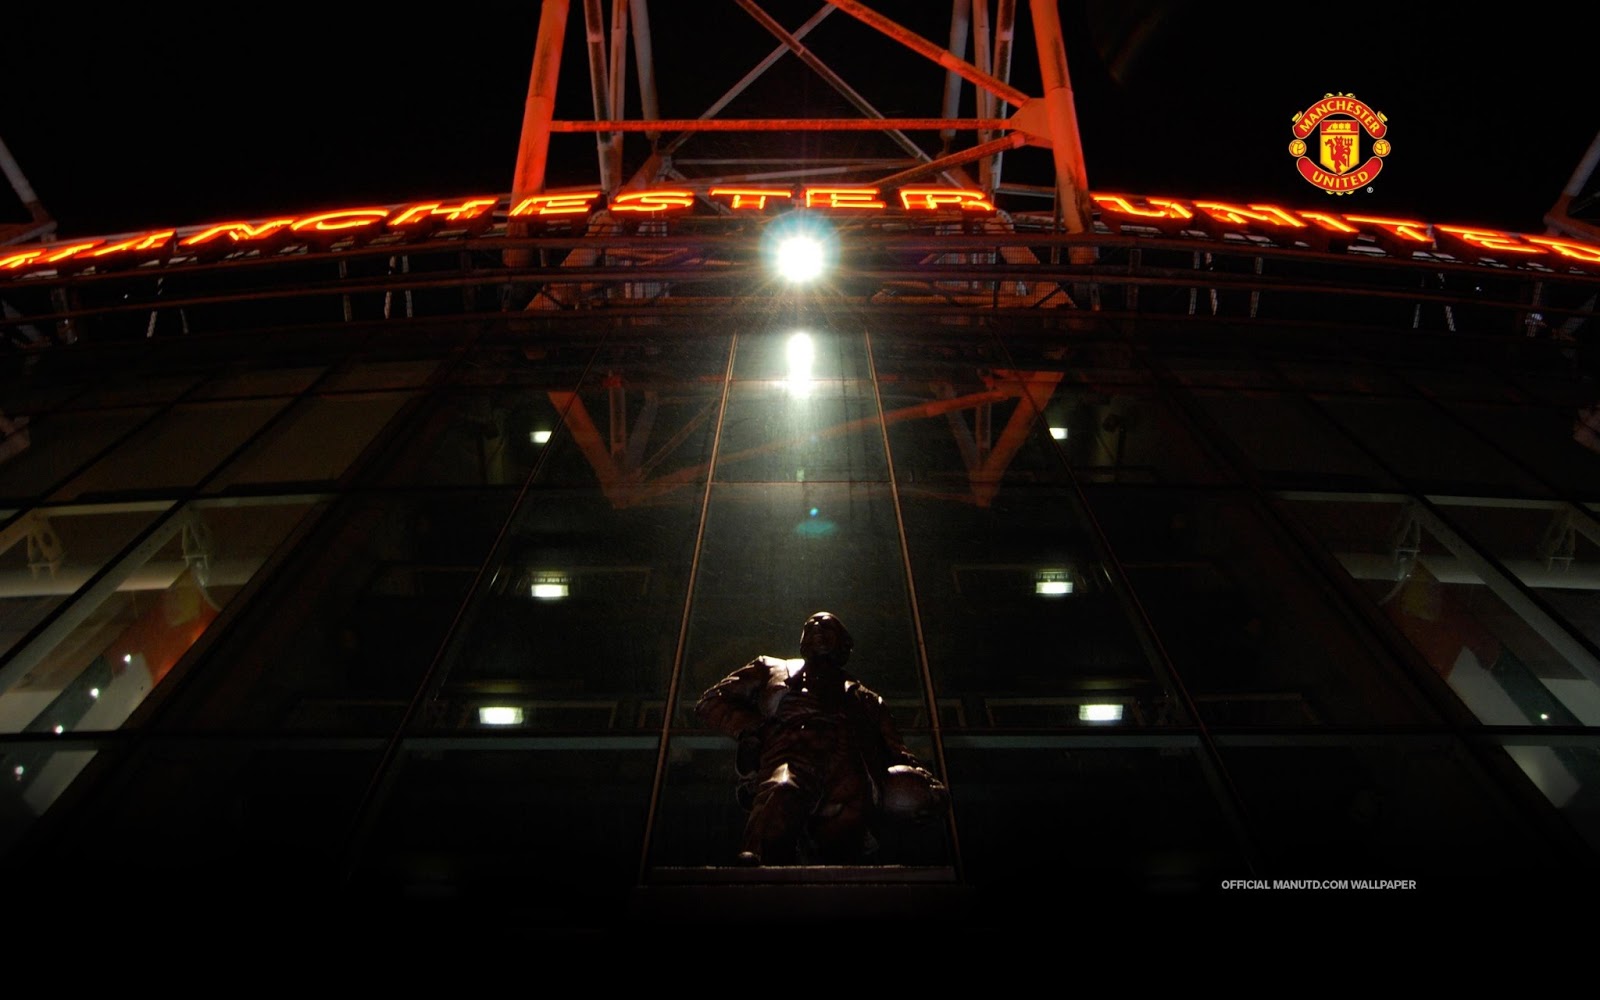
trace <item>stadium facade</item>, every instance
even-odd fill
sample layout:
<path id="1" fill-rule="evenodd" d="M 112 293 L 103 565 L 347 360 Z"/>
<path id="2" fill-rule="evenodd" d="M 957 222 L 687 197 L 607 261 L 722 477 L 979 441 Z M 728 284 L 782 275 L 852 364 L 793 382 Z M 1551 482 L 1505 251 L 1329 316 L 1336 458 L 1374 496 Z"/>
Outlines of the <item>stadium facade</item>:
<path id="1" fill-rule="evenodd" d="M 981 153 L 813 166 L 821 178 L 670 168 L 625 181 L 609 136 L 646 123 L 538 121 L 543 34 L 529 101 L 534 147 L 565 126 L 599 135 L 596 186 L 547 190 L 521 164 L 515 191 L 3 247 L 6 350 L 1 425 L 0 848 L 11 884 L 68 898 L 341 903 L 550 929 L 716 918 L 889 915 L 1002 926 L 1045 894 L 1224 896 L 1224 882 L 1372 883 L 1432 897 L 1593 879 L 1600 848 L 1600 450 L 1591 341 L 1600 247 L 1572 235 L 1510 233 L 1339 209 L 1083 190 L 1047 99 L 961 121 Z M 793 657 L 802 620 L 825 608 L 855 633 L 855 667 L 953 791 L 948 823 L 880 834 L 875 863 L 856 868 L 736 869 L 732 742 L 699 728 L 690 711 L 698 692 L 759 653 Z M 1006 206 L 1041 193 L 1000 181 L 999 156 L 1051 135 L 1061 197 L 1037 213 Z M 829 270 L 805 286 L 773 276 L 774 236 L 803 224 L 827 246 Z M 651 134 L 693 127 L 651 116 Z"/>

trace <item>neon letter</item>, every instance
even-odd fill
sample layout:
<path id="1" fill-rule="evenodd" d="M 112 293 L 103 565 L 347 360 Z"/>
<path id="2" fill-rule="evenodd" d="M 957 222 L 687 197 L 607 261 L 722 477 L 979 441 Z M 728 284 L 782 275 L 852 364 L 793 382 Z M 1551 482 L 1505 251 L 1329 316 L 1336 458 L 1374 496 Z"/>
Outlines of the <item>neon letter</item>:
<path id="1" fill-rule="evenodd" d="M 211 241 L 225 234 L 235 242 L 242 242 L 261 239 L 269 235 L 276 230 L 293 223 L 294 219 L 277 219 L 256 225 L 246 222 L 225 223 L 212 226 L 180 241 L 180 246 L 187 247 L 200 245 Z"/>
<path id="2" fill-rule="evenodd" d="M 691 208 L 694 203 L 694 193 L 686 190 L 667 189 L 638 191 L 619 194 L 610 200 L 610 207 L 613 212 L 656 213 L 677 209 Z"/>
<path id="3" fill-rule="evenodd" d="M 712 196 L 731 196 L 731 208 L 735 210 L 764 210 L 766 206 L 766 199 L 770 197 L 793 199 L 793 190 L 770 188 L 713 187 L 708 194 Z"/>
<path id="4" fill-rule="evenodd" d="M 293 223 L 291 227 L 296 232 L 307 230 L 318 232 L 331 232 L 368 226 L 379 223 L 389 215 L 386 209 L 368 208 L 326 212 L 299 220 Z"/>
<path id="5" fill-rule="evenodd" d="M 1436 230 L 1449 233 L 1468 243 L 1493 251 L 1524 253 L 1545 253 L 1543 249 L 1522 243 L 1510 234 L 1491 230 L 1479 230 L 1457 227 L 1437 225 Z"/>
<path id="6" fill-rule="evenodd" d="M 1428 223 L 1409 220 L 1401 220 L 1378 217 L 1368 217 L 1345 215 L 1345 220 L 1359 224 L 1363 223 L 1377 226 L 1403 238 L 1420 243 L 1432 243 L 1426 231 Z"/>
<path id="7" fill-rule="evenodd" d="M 841 210 L 864 210 L 885 209 L 885 203 L 877 199 L 880 190 L 875 187 L 809 187 L 805 187 L 805 204 L 807 208 L 818 207 Z"/>
<path id="8" fill-rule="evenodd" d="M 1561 256 L 1590 263 L 1600 263 L 1600 248 L 1590 245 L 1564 240 L 1551 239 L 1546 237 L 1528 235 L 1523 238 L 1530 242 L 1550 247 L 1554 252 Z M 0 267 L 4 262 L 0 261 Z"/>
<path id="9" fill-rule="evenodd" d="M 995 211 L 995 206 L 985 198 L 982 192 L 960 189 L 937 187 L 921 188 L 904 188 L 899 191 L 902 203 L 907 210 L 936 211 L 943 207 L 959 208 L 964 211 Z"/>
<path id="10" fill-rule="evenodd" d="M 1297 213 L 1301 218 L 1310 220 L 1322 228 L 1332 232 L 1338 232 L 1348 234 L 1358 234 L 1359 230 L 1346 224 L 1337 216 L 1327 213 L 1301 210 Z"/>
<path id="11" fill-rule="evenodd" d="M 1195 206 L 1220 220 L 1231 224 L 1248 227 L 1253 223 L 1261 223 L 1273 226 L 1296 228 L 1306 228 L 1306 223 L 1296 219 L 1283 209 L 1272 205 L 1252 204 L 1247 208 L 1227 203 L 1206 201 L 1196 201 Z"/>
<path id="12" fill-rule="evenodd" d="M 89 252 L 86 256 L 97 257 L 133 250 L 146 250 L 155 248 L 163 245 L 175 236 L 175 230 L 165 230 L 131 238 L 120 242 L 100 247 Z"/>
<path id="13" fill-rule="evenodd" d="M 480 198 L 467 200 L 457 205 L 444 205 L 437 202 L 412 205 L 389 220 L 388 224 L 391 228 L 417 224 L 436 216 L 443 216 L 446 222 L 456 222 L 477 218 L 497 203 L 497 198 Z"/>
<path id="14" fill-rule="evenodd" d="M 510 212 L 510 216 L 588 214 L 592 209 L 592 204 L 602 193 L 598 190 L 571 193 L 535 195 L 527 197 Z"/>
<path id="15" fill-rule="evenodd" d="M 0 269 L 13 270 L 20 270 L 36 262 L 44 253 L 42 248 L 14 253 L 7 256 L 0 256 Z"/>

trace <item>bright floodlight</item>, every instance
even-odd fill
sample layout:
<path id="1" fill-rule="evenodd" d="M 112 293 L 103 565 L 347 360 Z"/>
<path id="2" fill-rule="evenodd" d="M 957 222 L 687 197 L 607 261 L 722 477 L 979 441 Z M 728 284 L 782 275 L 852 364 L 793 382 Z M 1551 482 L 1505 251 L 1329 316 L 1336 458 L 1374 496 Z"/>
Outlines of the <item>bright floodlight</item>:
<path id="1" fill-rule="evenodd" d="M 783 239 L 777 246 L 775 263 L 778 273 L 785 279 L 794 283 L 808 282 L 818 277 L 824 268 L 824 248 L 822 243 L 814 238 L 802 235 L 792 235 Z"/>

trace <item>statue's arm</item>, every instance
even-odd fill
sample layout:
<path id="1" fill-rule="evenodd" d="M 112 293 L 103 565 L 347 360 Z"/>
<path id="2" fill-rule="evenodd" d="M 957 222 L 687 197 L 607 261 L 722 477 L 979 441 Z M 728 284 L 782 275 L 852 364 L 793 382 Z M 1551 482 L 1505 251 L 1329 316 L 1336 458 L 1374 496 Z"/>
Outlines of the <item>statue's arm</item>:
<path id="1" fill-rule="evenodd" d="M 706 726 L 736 739 L 760 726 L 764 720 L 759 699 L 768 679 L 769 667 L 758 658 L 723 679 L 704 692 L 695 706 L 695 715 Z"/>
<path id="2" fill-rule="evenodd" d="M 891 714 L 880 695 L 867 689 L 862 689 L 863 696 L 872 714 L 876 716 L 877 728 L 885 750 L 885 755 L 888 766 L 903 765 L 927 770 L 926 766 L 909 749 L 904 742 L 895 725 Z"/>

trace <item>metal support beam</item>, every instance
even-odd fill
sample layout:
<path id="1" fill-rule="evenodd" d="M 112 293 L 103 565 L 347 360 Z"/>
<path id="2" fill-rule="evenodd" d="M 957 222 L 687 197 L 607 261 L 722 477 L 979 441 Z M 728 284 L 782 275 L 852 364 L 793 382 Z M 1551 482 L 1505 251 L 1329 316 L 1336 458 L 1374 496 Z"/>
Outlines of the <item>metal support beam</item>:
<path id="1" fill-rule="evenodd" d="M 752 0 L 734 0 L 742 9 L 784 44 L 800 60 L 867 117 L 881 121 L 885 118 L 876 108 Z M 902 150 L 924 162 L 931 161 L 930 155 L 898 129 L 884 126 L 883 131 Z M 960 176 L 947 173 L 943 175 L 948 182 L 961 186 L 971 183 Z"/>
<path id="2" fill-rule="evenodd" d="M 608 85 L 609 109 L 606 117 L 616 119 L 626 117 L 625 101 L 627 33 L 629 8 L 628 0 L 613 0 L 611 30 L 611 45 L 608 68 L 609 72 Z M 620 183 L 622 176 L 623 137 L 621 133 L 613 133 L 607 145 L 605 154 L 609 165 L 609 173 L 614 182 Z"/>
<path id="3" fill-rule="evenodd" d="M 1013 46 L 1016 12 L 1016 0 L 999 0 L 994 33 L 994 55 L 990 71 L 1003 81 L 1009 83 Z M 1002 153 L 996 152 L 991 158 L 980 161 L 979 168 L 980 186 L 988 193 L 993 194 L 1001 182 Z M 1005 117 L 1008 110 L 1004 101 L 992 109 L 995 117 Z"/>
<path id="4" fill-rule="evenodd" d="M 711 119 L 736 98 L 790 49 L 781 43 L 705 111 L 700 116 L 700 120 Z M 803 38 L 834 10 L 831 6 L 824 5 L 809 19 L 791 34 L 797 40 Z M 669 156 L 693 135 L 692 131 L 676 137 L 662 149 L 662 156 Z"/>
<path id="5" fill-rule="evenodd" d="M 607 41 L 602 0 L 584 0 L 584 12 L 593 112 L 596 122 L 610 118 L 609 74 L 607 51 Z M 597 130 L 596 149 L 601 186 L 608 194 L 616 191 L 619 178 L 611 176 L 609 147 L 616 134 L 614 129 Z"/>
<path id="6" fill-rule="evenodd" d="M 1055 0 L 1030 0 L 1057 178 L 1058 203 L 1063 226 L 1070 234 L 1089 231 L 1093 213 L 1061 28 Z"/>
<path id="7" fill-rule="evenodd" d="M 957 73 L 976 86 L 1020 107 L 1030 99 L 1027 95 L 911 31 L 872 10 L 856 0 L 827 0 L 834 6 L 940 65 Z"/>
<path id="8" fill-rule="evenodd" d="M 1017 148 L 1026 144 L 1027 138 L 1023 132 L 1015 132 L 1007 136 L 918 165 L 874 181 L 879 187 L 891 187 L 945 168 L 987 158 L 1004 150 Z"/>
<path id="9" fill-rule="evenodd" d="M 952 0 L 949 51 L 959 58 L 964 58 L 970 18 L 971 0 Z M 961 76 L 953 70 L 947 70 L 943 106 L 943 117 L 954 119 L 958 116 L 961 93 Z M 955 137 L 955 130 L 950 129 L 940 132 L 943 144 L 942 153 L 948 154 Z M 981 5 L 988 0 L 979 0 Z"/>
<path id="10" fill-rule="evenodd" d="M 543 192 L 548 160 L 548 150 L 562 50 L 569 8 L 568 0 L 543 0 L 541 15 L 512 186 L 512 205 L 519 204 L 525 197 Z M 526 267 L 532 262 L 531 252 L 526 250 L 509 250 L 503 255 L 507 267 Z M 508 226 L 508 237 L 527 236 L 527 223 L 515 222 Z"/>
<path id="11" fill-rule="evenodd" d="M 653 62 L 653 46 L 648 13 L 647 0 L 631 0 L 631 13 L 636 70 L 640 92 L 642 116 L 647 119 L 654 119 L 660 116 Z M 651 132 L 646 134 L 653 144 L 659 139 L 660 132 Z"/>
<path id="12" fill-rule="evenodd" d="M 858 118 L 702 119 L 683 119 L 584 121 L 563 120 L 550 122 L 550 131 L 558 133 L 646 132 L 651 130 L 697 132 L 770 131 L 882 131 L 891 129 L 936 131 L 948 127 L 967 130 L 994 129 L 1010 129 L 1015 126 L 1011 120 L 989 119 L 949 119 L 933 118 Z"/>

